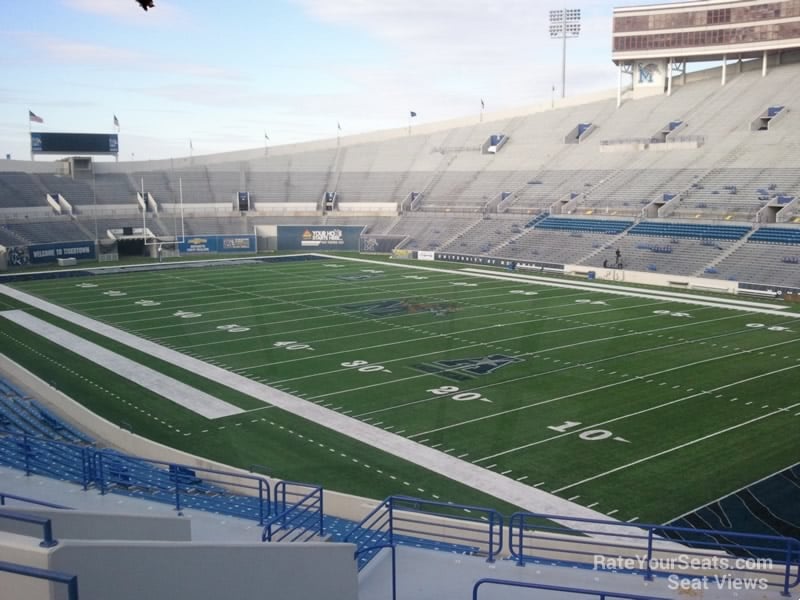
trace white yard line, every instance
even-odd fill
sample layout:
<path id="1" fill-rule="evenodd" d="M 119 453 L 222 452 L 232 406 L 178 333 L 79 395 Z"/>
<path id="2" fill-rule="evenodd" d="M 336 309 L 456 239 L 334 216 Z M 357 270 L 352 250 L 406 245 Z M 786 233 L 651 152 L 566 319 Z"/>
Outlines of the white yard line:
<path id="1" fill-rule="evenodd" d="M 381 450 L 528 511 L 605 520 L 607 515 L 574 504 L 543 491 L 451 456 L 444 452 L 426 447 L 413 441 L 293 396 L 226 370 L 198 360 L 104 324 L 5 285 L 0 285 L 0 292 L 27 304 L 113 340 L 190 371 L 195 372 L 238 391 Z M 617 535 L 625 532 L 612 525 L 598 527 L 602 533 Z"/>
<path id="2" fill-rule="evenodd" d="M 366 389 L 384 386 L 431 376 L 431 373 L 421 373 L 401 378 L 396 378 L 388 381 L 362 385 L 344 390 L 322 394 L 312 397 L 315 398 L 321 398 L 344 394 L 348 394 Z M 647 335 L 654 332 L 684 327 L 684 325 L 676 325 L 670 327 L 659 329 L 640 332 L 613 335 L 606 338 L 587 340 L 570 344 L 555 348 L 560 349 L 598 342 L 620 339 L 624 337 L 639 335 Z M 550 347 L 549 349 L 533 351 L 517 354 L 516 357 L 527 357 L 555 349 Z M 481 345 L 481 342 L 469 345 L 450 349 L 451 350 L 463 350 L 476 347 Z M 699 324 L 738 317 L 738 314 L 733 316 L 728 316 L 701 322 Z M 440 353 L 440 351 L 423 354 L 416 354 L 415 357 L 419 358 L 427 355 Z M 389 359 L 391 360 L 381 361 L 382 364 L 391 364 L 396 359 Z M 516 338 L 510 338 L 506 339 L 501 339 L 498 343 Z M 539 376 L 538 373 L 527 377 L 532 377 Z M 543 359 L 548 361 L 548 356 Z M 339 372 L 337 371 L 332 371 L 328 373 Z"/>
<path id="3" fill-rule="evenodd" d="M 21 310 L 0 311 L 0 316 L 73 352 L 181 406 L 209 419 L 214 419 L 243 413 L 244 410 L 219 399 L 188 385 L 147 367 L 35 317 Z"/>
<path id="4" fill-rule="evenodd" d="M 634 382 L 640 382 L 648 377 L 652 377 L 675 371 L 737 356 L 745 355 L 761 350 L 790 343 L 799 343 L 800 339 L 795 339 L 748 350 L 713 357 L 676 366 L 589 389 L 542 401 L 529 405 L 518 407 L 444 426 L 415 434 L 408 437 L 412 438 L 491 419 L 556 401 L 588 394 Z M 688 396 L 660 405 L 603 422 L 604 424 L 653 410 L 692 398 L 723 389 L 765 376 L 786 370 L 785 368 L 759 375 Z M 484 460 L 523 449 L 572 434 L 571 432 L 535 442 L 480 459 Z M 794 368 L 800 365 L 795 365 L 787 368 Z"/>
<path id="5" fill-rule="evenodd" d="M 662 298 L 682 303 L 731 309 L 757 313 L 800 318 L 800 313 L 787 312 L 788 306 L 776 306 L 757 302 L 723 298 L 719 298 L 700 300 L 697 295 L 677 292 L 670 292 L 658 290 L 644 290 L 623 286 L 614 286 L 596 283 L 567 283 L 555 282 L 551 279 L 528 275 L 516 274 L 488 273 L 484 270 L 472 268 L 467 268 L 462 270 L 481 277 L 499 280 L 535 283 L 571 289 L 582 289 L 588 292 L 598 292 L 631 297 Z"/>
<path id="6" fill-rule="evenodd" d="M 784 412 L 783 410 L 776 410 L 771 412 L 709 434 L 696 439 L 631 462 L 584 479 L 569 485 L 557 489 L 552 493 L 559 493 L 566 490 L 626 469 L 648 461 L 699 443 L 711 438 L 718 436 Z M 800 407 L 800 402 L 787 407 L 790 409 Z M 800 365 L 786 368 L 789 369 L 798 368 Z"/>
<path id="7" fill-rule="evenodd" d="M 475 392 L 510 384 L 581 368 L 592 368 L 593 365 L 650 352 L 658 351 L 663 349 L 745 333 L 743 330 L 696 339 L 686 339 L 670 344 L 650 347 L 622 354 L 606 356 L 596 360 L 572 364 L 541 372 L 477 386 L 470 387 L 459 391 L 470 392 Z M 392 411 L 414 405 L 446 398 L 450 395 L 438 395 L 427 398 L 379 409 L 375 409 L 355 416 L 359 418 L 363 416 Z M 582 342 L 555 347 L 536 350 L 535 355 L 578 345 Z M 650 336 L 653 331 L 661 330 L 652 330 L 645 333 Z M 721 319 L 714 319 L 706 322 L 716 321 Z M 723 317 L 724 320 L 732 317 Z"/>
<path id="8" fill-rule="evenodd" d="M 567 318 L 579 315 L 552 317 L 542 317 L 505 324 L 496 324 L 460 331 L 456 334 L 448 333 L 433 333 L 427 336 L 384 343 L 353 349 L 347 349 L 295 358 L 282 361 L 273 361 L 235 369 L 238 373 L 268 366 L 274 366 L 287 363 L 320 358 L 345 354 L 354 354 L 386 347 L 436 339 L 454 339 L 462 335 L 484 331 L 494 331 L 501 327 L 516 327 L 523 324 L 554 320 L 563 320 Z M 586 324 L 555 330 L 534 332 L 527 334 L 492 340 L 477 341 L 460 347 L 451 347 L 422 354 L 417 353 L 407 356 L 381 361 L 383 365 L 406 360 L 414 357 L 419 358 L 447 351 L 456 351 L 479 346 L 490 346 L 533 337 L 590 327 L 599 327 L 605 324 Z M 347 368 L 330 371 L 312 373 L 278 381 L 282 382 L 293 381 L 347 371 Z M 652 314 L 639 317 L 634 317 L 620 321 L 628 321 L 651 318 Z M 605 313 L 626 310 L 626 308 L 616 308 L 597 312 Z M 660 304 L 645 304 L 630 308 L 636 308 L 652 306 L 656 306 Z"/>

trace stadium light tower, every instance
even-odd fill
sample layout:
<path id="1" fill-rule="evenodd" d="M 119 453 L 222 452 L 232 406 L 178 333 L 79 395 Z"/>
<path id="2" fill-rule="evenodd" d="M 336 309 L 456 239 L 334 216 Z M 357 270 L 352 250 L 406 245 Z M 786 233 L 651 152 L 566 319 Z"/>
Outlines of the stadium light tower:
<path id="1" fill-rule="evenodd" d="M 565 98 L 566 64 L 566 42 L 567 38 L 576 38 L 580 35 L 581 19 L 580 9 L 550 10 L 550 22 L 549 29 L 551 38 L 562 38 L 562 76 L 561 97 Z"/>

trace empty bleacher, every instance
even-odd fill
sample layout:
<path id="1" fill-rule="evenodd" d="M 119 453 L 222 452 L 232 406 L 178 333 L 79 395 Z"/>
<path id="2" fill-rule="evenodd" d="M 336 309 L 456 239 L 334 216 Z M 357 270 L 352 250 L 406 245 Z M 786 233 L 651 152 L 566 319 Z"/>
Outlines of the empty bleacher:
<path id="1" fill-rule="evenodd" d="M 11 232 L 29 244 L 58 242 L 81 241 L 89 239 L 94 239 L 94 235 L 87 232 L 75 221 L 67 217 L 54 217 L 38 221 L 9 221 L 4 225 L 5 229 Z"/>
<path id="2" fill-rule="evenodd" d="M 800 247 L 796 241 L 789 244 L 766 243 L 753 240 L 755 233 L 748 241 L 722 260 L 716 266 L 712 272 L 705 272 L 703 276 L 721 279 L 726 279 L 771 286 L 800 287 Z"/>
<path id="3" fill-rule="evenodd" d="M 580 263 L 590 266 L 601 268 L 605 260 L 608 266 L 614 266 L 616 262 L 615 251 L 620 250 L 622 265 L 625 269 L 682 275 L 691 275 L 702 269 L 729 248 L 733 242 L 723 240 L 699 239 L 632 234 L 632 233 L 615 242 L 613 248 L 607 248 Z"/>
<path id="4" fill-rule="evenodd" d="M 480 218 L 473 217 L 457 216 L 435 219 L 427 214 L 423 215 L 412 214 L 405 218 L 400 220 L 390 229 L 384 233 L 391 235 L 405 236 L 409 238 L 402 247 L 407 249 L 420 250 L 436 250 L 443 246 L 458 234 L 475 223 Z"/>
<path id="5" fill-rule="evenodd" d="M 616 236 L 598 229 L 584 231 L 541 228 L 537 227 L 525 229 L 522 235 L 509 241 L 506 245 L 489 251 L 489 255 L 510 259 L 561 264 L 572 264 L 577 263 L 585 256 L 607 244 L 609 239 Z"/>
<path id="6" fill-rule="evenodd" d="M 43 186 L 34 178 L 32 174 L 22 172 L 10 171 L 0 172 L 0 208 L 17 207 L 33 207 L 45 205 L 45 196 L 49 189 Z"/>

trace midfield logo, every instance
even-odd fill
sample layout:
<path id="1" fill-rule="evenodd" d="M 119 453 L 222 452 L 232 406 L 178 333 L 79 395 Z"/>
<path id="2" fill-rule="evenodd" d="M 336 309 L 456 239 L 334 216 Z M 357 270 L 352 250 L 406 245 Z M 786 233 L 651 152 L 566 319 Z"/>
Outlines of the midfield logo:
<path id="1" fill-rule="evenodd" d="M 476 358 L 466 358 L 442 360 L 414 365 L 415 369 L 457 381 L 463 381 L 490 374 L 503 367 L 524 361 L 520 358 L 499 354 L 493 354 L 488 356 Z"/>
<path id="2" fill-rule="evenodd" d="M 338 275 L 333 277 L 333 278 L 346 281 L 361 281 L 384 277 L 379 273 L 369 273 L 361 272 L 363 273 L 358 273 L 343 275 Z"/>
<path id="3" fill-rule="evenodd" d="M 376 318 L 388 316 L 398 316 L 400 315 L 427 312 L 438 316 L 445 316 L 455 311 L 458 306 L 454 303 L 441 303 L 419 302 L 412 300 L 407 300 L 396 299 L 392 300 L 388 300 L 341 305 L 341 307 L 344 311 L 361 313 Z"/>

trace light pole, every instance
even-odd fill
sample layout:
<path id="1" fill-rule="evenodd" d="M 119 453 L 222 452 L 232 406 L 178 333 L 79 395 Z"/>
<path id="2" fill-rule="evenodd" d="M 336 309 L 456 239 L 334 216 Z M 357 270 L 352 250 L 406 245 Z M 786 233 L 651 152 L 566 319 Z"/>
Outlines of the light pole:
<path id="1" fill-rule="evenodd" d="M 562 76 L 561 97 L 565 98 L 566 68 L 566 42 L 567 38 L 577 38 L 580 33 L 580 9 L 564 9 L 550 11 L 550 22 L 549 29 L 551 38 L 562 38 Z"/>

